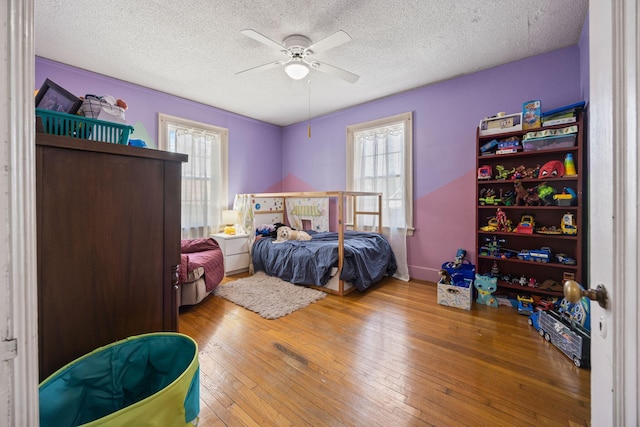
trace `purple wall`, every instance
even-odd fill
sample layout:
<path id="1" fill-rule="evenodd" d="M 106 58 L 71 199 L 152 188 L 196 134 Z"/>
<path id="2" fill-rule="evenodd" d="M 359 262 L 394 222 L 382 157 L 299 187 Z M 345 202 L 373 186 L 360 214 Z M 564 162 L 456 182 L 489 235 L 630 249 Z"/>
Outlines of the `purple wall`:
<path id="1" fill-rule="evenodd" d="M 466 249 L 472 260 L 475 256 L 475 211 L 476 129 L 481 119 L 501 111 L 509 113 L 521 111 L 523 101 L 541 99 L 543 112 L 582 100 L 580 51 L 577 45 L 399 94 L 325 116 L 311 121 L 312 139 L 307 138 L 307 122 L 285 127 L 283 131 L 283 176 L 294 176 L 296 180 L 288 179 L 283 181 L 283 191 L 297 191 L 291 182 L 303 182 L 317 190 L 345 190 L 345 135 L 347 126 L 409 111 L 414 113 L 414 236 L 408 238 L 409 267 L 412 278 L 424 280 L 436 280 L 441 264 L 452 259 L 458 247 Z"/>
<path id="2" fill-rule="evenodd" d="M 590 98 L 589 94 L 590 92 L 590 72 L 589 68 L 590 64 L 589 47 L 589 14 L 587 13 L 578 44 L 580 51 L 581 60 L 580 64 L 581 84 L 581 92 L 583 96 L 583 100 L 588 103 Z"/>
<path id="3" fill-rule="evenodd" d="M 523 102 L 533 99 L 541 99 L 543 111 L 555 108 L 581 100 L 588 95 L 588 81 L 581 74 L 588 73 L 588 27 L 578 45 L 423 87 L 337 112 L 311 121 L 312 138 L 307 138 L 307 122 L 281 128 L 208 106 L 40 58 L 36 58 L 36 89 L 47 77 L 79 96 L 89 93 L 101 95 L 108 94 L 128 101 L 127 121 L 135 127 L 134 138 L 143 139 L 153 148 L 157 144 L 157 113 L 160 112 L 223 127 L 229 128 L 229 194 L 272 191 L 345 190 L 345 143 L 347 126 L 409 111 L 414 113 L 414 208 L 415 234 L 408 239 L 409 272 L 414 279 L 435 281 L 442 262 L 451 260 L 458 248 L 467 249 L 470 259 L 475 258 L 475 235 L 476 129 L 481 119 L 501 111 L 511 113 L 520 111 Z"/>
<path id="4" fill-rule="evenodd" d="M 126 115 L 127 123 L 135 127 L 132 138 L 144 140 L 149 147 L 156 148 L 158 139 L 158 112 L 229 129 L 229 203 L 231 204 L 235 193 L 260 192 L 279 187 L 282 179 L 281 168 L 282 160 L 280 156 L 282 128 L 202 104 L 59 63 L 36 56 L 34 88 L 39 89 L 46 77 L 78 96 L 87 94 L 104 95 L 108 94 L 125 100 L 128 104 Z"/>

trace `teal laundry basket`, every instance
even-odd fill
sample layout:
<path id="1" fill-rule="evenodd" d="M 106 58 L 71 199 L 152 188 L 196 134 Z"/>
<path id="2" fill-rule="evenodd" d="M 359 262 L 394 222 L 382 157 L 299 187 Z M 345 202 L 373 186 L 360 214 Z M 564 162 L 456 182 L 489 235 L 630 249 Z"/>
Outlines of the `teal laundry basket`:
<path id="1" fill-rule="evenodd" d="M 134 336 L 97 349 L 90 353 L 77 359 L 55 372 L 41 383 L 39 388 L 40 410 L 40 425 L 45 427 L 98 426 L 184 426 L 197 424 L 199 409 L 199 367 L 197 342 L 184 334 L 163 332 Z"/>

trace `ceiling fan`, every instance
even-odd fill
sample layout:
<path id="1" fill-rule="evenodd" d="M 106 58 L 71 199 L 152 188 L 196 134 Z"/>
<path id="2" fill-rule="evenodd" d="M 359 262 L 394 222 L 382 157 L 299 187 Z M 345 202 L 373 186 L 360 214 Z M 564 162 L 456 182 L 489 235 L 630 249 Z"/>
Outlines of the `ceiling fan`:
<path id="1" fill-rule="evenodd" d="M 360 79 L 358 75 L 323 62 L 313 60 L 309 57 L 350 41 L 351 37 L 345 32 L 341 30 L 315 43 L 305 36 L 296 34 L 286 37 L 281 44 L 274 41 L 254 30 L 246 29 L 241 31 L 242 34 L 266 45 L 285 54 L 288 58 L 247 69 L 236 73 L 236 75 L 240 74 L 257 72 L 284 66 L 286 74 L 293 79 L 298 80 L 303 78 L 313 69 L 344 80 L 351 83 L 355 83 Z"/>

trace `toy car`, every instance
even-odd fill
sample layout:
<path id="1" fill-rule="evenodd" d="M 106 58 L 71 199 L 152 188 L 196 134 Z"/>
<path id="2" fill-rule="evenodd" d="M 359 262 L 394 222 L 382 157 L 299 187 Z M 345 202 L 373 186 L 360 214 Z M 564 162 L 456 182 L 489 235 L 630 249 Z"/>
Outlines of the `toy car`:
<path id="1" fill-rule="evenodd" d="M 491 166 L 485 165 L 481 166 L 478 170 L 478 180 L 488 180 L 492 179 L 492 170 Z"/>
<path id="2" fill-rule="evenodd" d="M 555 309 L 556 305 L 555 302 L 545 299 L 540 299 L 538 303 L 536 305 L 536 310 L 541 311 L 551 310 Z"/>
<path id="3" fill-rule="evenodd" d="M 488 224 L 487 226 L 484 226 L 480 228 L 481 231 L 490 232 L 497 231 L 498 229 L 498 223 L 497 218 L 493 217 L 489 219 Z"/>
<path id="4" fill-rule="evenodd" d="M 573 258 L 569 257 L 565 254 L 560 253 L 562 254 L 556 254 L 555 257 L 558 262 L 562 264 L 569 265 L 576 265 L 576 260 Z"/>
<path id="5" fill-rule="evenodd" d="M 531 315 L 534 313 L 533 304 L 534 300 L 529 296 L 525 296 L 517 295 L 518 304 L 517 309 L 519 314 L 526 315 Z"/>
<path id="6" fill-rule="evenodd" d="M 539 319 L 540 313 L 541 312 L 537 311 L 530 315 L 527 322 L 530 326 L 534 327 L 536 331 L 539 331 L 540 327 L 539 326 Z"/>
<path id="7" fill-rule="evenodd" d="M 572 213 L 565 213 L 562 218 L 561 223 L 561 227 L 563 234 L 568 235 L 577 235 L 577 229 L 574 216 Z"/>
<path id="8" fill-rule="evenodd" d="M 558 206 L 572 206 L 576 204 L 577 200 L 577 195 L 573 189 L 567 187 L 563 187 L 563 192 L 559 194 L 556 194 L 552 197 Z"/>
<path id="9" fill-rule="evenodd" d="M 549 263 L 551 256 L 551 252 L 549 248 L 544 247 L 538 250 L 523 250 L 518 253 L 518 259 L 528 261 L 533 261 L 538 262 Z"/>
<path id="10" fill-rule="evenodd" d="M 479 199 L 479 205 L 498 205 L 502 203 L 502 199 L 499 198 L 494 196 L 488 196 L 480 198 Z"/>
<path id="11" fill-rule="evenodd" d="M 495 190 L 491 188 L 487 189 L 482 189 L 479 199 L 479 205 L 497 205 L 503 202 L 496 194 Z"/>
<path id="12" fill-rule="evenodd" d="M 590 332 L 575 322 L 568 321 L 566 317 L 552 310 L 546 311 L 537 311 L 537 323 L 539 335 L 562 351 L 568 358 L 572 360 L 576 367 L 589 367 L 590 363 Z M 530 317 L 531 325 L 535 327 L 534 323 L 534 319 Z"/>
<path id="13" fill-rule="evenodd" d="M 534 219 L 532 215 L 522 215 L 521 218 L 520 222 L 516 228 L 516 233 L 529 234 L 533 234 L 535 223 Z"/>

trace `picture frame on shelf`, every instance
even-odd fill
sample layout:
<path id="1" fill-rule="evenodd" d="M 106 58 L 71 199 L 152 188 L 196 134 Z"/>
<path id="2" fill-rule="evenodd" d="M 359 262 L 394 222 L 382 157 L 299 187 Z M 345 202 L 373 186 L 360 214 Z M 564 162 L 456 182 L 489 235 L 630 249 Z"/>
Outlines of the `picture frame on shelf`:
<path id="1" fill-rule="evenodd" d="M 35 98 L 35 104 L 36 108 L 60 112 L 75 115 L 83 101 L 71 93 L 54 82 L 47 78 L 38 91 Z"/>

